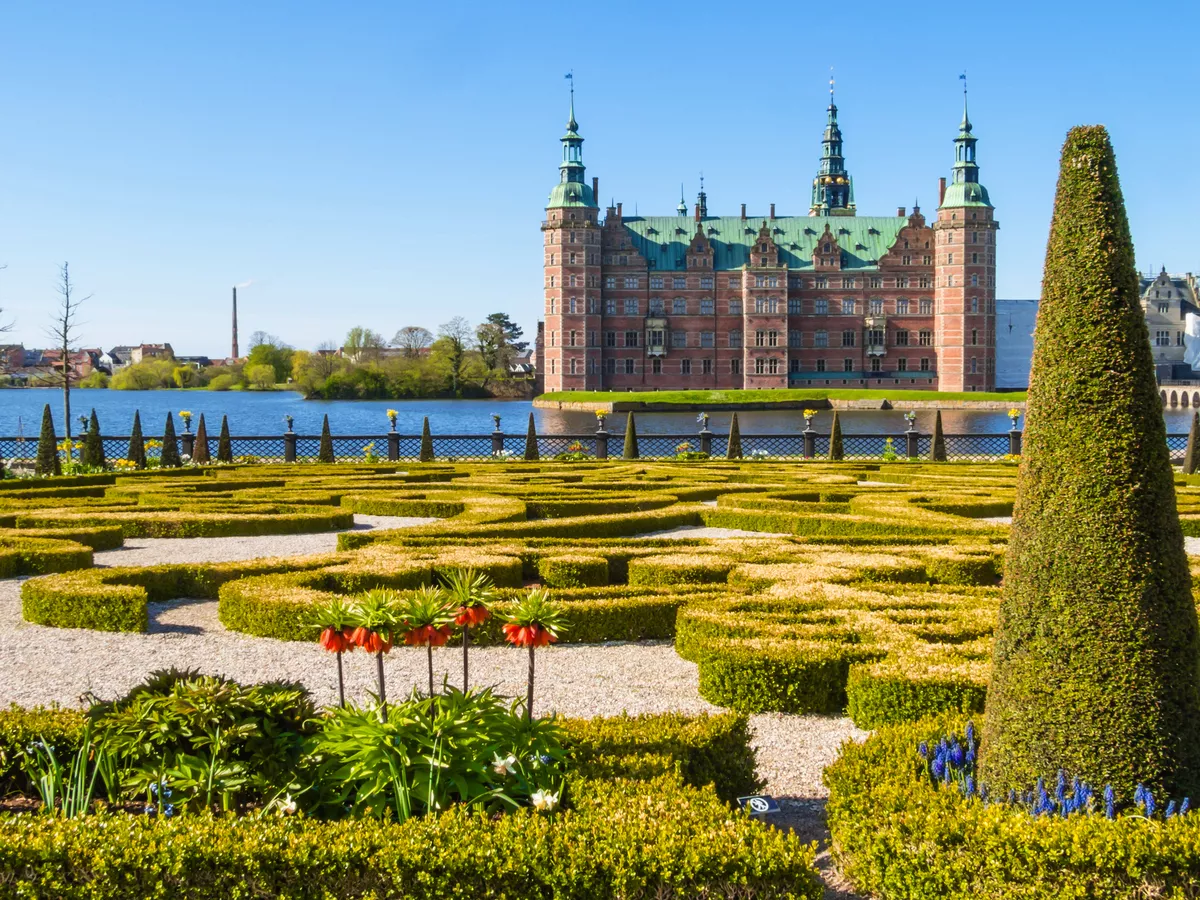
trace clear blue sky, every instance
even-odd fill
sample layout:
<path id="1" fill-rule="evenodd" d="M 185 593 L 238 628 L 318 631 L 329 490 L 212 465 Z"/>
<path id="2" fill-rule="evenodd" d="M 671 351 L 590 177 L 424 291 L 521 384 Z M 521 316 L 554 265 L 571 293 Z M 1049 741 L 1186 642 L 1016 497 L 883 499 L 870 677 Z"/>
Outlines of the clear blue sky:
<path id="1" fill-rule="evenodd" d="M 45 346 L 57 265 L 68 259 L 85 304 L 83 345 L 170 341 L 179 353 L 227 354 L 229 288 L 253 278 L 240 297 L 242 344 L 258 328 L 306 348 L 363 323 L 389 336 L 407 323 L 435 327 L 457 313 L 475 321 L 496 310 L 508 311 L 531 332 L 540 312 L 541 221 L 547 193 L 555 182 L 567 102 L 565 71 L 574 69 L 587 175 L 601 178 L 601 196 L 646 214 L 672 212 L 682 180 L 691 203 L 704 170 L 711 213 L 762 212 L 774 201 L 780 214 L 805 214 L 820 147 L 829 67 L 835 65 L 841 121 L 860 213 L 887 214 L 919 197 L 926 212 L 934 209 L 937 177 L 948 174 L 961 104 L 959 72 L 967 69 L 982 173 L 1000 219 L 999 296 L 1036 297 L 1061 141 L 1071 124 L 1101 122 L 1112 130 L 1140 266 L 1200 271 L 1198 75 L 1183 49 L 1200 27 L 1197 3 L 1145 0 L 1135 6 L 1086 2 L 813 5 L 709 3 L 348 3 L 282 2 L 114 3 L 10 3 L 0 26 L 0 265 L 0 304 L 26 346 Z"/>

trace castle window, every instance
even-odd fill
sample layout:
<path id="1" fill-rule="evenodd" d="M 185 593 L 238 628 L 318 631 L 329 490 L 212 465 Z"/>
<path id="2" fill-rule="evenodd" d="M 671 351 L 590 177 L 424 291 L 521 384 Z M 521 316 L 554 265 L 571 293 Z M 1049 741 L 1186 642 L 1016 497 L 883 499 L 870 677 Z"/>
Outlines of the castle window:
<path id="1" fill-rule="evenodd" d="M 954 255 L 952 252 L 948 254 L 947 261 L 949 265 L 954 265 Z"/>
<path id="2" fill-rule="evenodd" d="M 905 254 L 902 258 L 902 265 L 906 266 L 911 265 L 911 256 Z"/>
<path id="3" fill-rule="evenodd" d="M 973 231 L 971 234 L 971 243 L 978 243 L 978 233 Z"/>
<path id="4" fill-rule="evenodd" d="M 659 375 L 662 373 L 662 362 L 661 358 L 656 357 L 652 359 L 652 374 Z"/>
<path id="5" fill-rule="evenodd" d="M 637 289 L 639 285 L 639 279 L 635 276 L 626 276 L 624 279 L 624 285 L 625 289 Z"/>
<path id="6" fill-rule="evenodd" d="M 588 359 L 588 374 L 596 374 L 598 370 L 597 359 L 593 358 Z"/>
<path id="7" fill-rule="evenodd" d="M 624 255 L 618 256 L 618 264 L 622 266 L 628 265 L 628 257 Z M 631 362 L 630 360 L 626 362 Z"/>
<path id="8" fill-rule="evenodd" d="M 569 254 L 569 263 L 573 265 L 576 264 L 576 253 L 573 252 Z"/>
<path id="9" fill-rule="evenodd" d="M 700 300 L 700 315 L 713 315 L 715 311 L 715 301 L 710 298 Z"/>
<path id="10" fill-rule="evenodd" d="M 715 345 L 715 333 L 711 331 L 704 331 L 700 333 L 700 346 L 703 348 L 713 348 Z"/>
<path id="11" fill-rule="evenodd" d="M 617 311 L 616 299 L 608 298 L 605 302 L 605 314 L 610 315 L 615 315 Z"/>
<path id="12" fill-rule="evenodd" d="M 919 346 L 932 346 L 932 331 L 927 329 L 919 330 L 918 341 Z"/>
<path id="13" fill-rule="evenodd" d="M 799 289 L 803 287 L 802 278 L 798 276 L 789 276 L 788 281 L 788 287 L 792 289 Z"/>
<path id="14" fill-rule="evenodd" d="M 816 362 L 816 370 L 818 373 L 822 373 L 826 371 L 826 361 L 823 359 L 818 359 Z"/>
<path id="15" fill-rule="evenodd" d="M 778 374 L 779 364 L 779 360 L 776 358 L 770 358 L 768 361 L 768 371 L 771 375 Z"/>
<path id="16" fill-rule="evenodd" d="M 550 339 L 549 343 L 551 347 L 557 346 L 557 331 L 550 331 Z"/>
<path id="17" fill-rule="evenodd" d="M 1180 347 L 1184 346 L 1184 334 L 1181 330 L 1181 332 L 1176 332 L 1175 336 L 1176 338 L 1176 346 Z"/>
<path id="18" fill-rule="evenodd" d="M 713 276 L 709 275 L 700 277 L 700 287 L 703 289 L 712 289 L 714 286 Z"/>
<path id="19" fill-rule="evenodd" d="M 712 374 L 712 360 L 706 357 L 702 362 L 702 374 L 707 375 Z"/>
<path id="20" fill-rule="evenodd" d="M 851 358 L 843 358 L 843 371 L 848 373 L 854 371 L 854 360 Z"/>
<path id="21" fill-rule="evenodd" d="M 556 374 L 556 360 L 552 359 L 550 361 L 550 374 Z"/>
<path id="22" fill-rule="evenodd" d="M 766 346 L 766 332 L 762 330 L 758 330 L 755 334 L 755 347 L 762 347 Z"/>
<path id="23" fill-rule="evenodd" d="M 740 348 L 742 345 L 742 331 L 735 329 L 730 332 L 728 337 L 729 343 L 729 347 L 734 348 Z"/>
<path id="24" fill-rule="evenodd" d="M 971 314 L 978 314 L 979 310 L 979 304 L 978 297 L 971 297 Z"/>
<path id="25" fill-rule="evenodd" d="M 920 371 L 926 372 L 930 370 L 930 360 L 926 357 L 922 357 L 920 360 Z"/>
<path id="26" fill-rule="evenodd" d="M 856 332 L 852 330 L 844 330 L 842 333 L 842 339 L 841 346 L 846 347 L 854 347 L 856 342 Z"/>
<path id="27" fill-rule="evenodd" d="M 907 239 L 903 241 L 903 249 L 909 249 L 909 242 Z"/>
<path id="28" fill-rule="evenodd" d="M 854 298 L 843 298 L 841 305 L 841 315 L 854 315 L 856 311 L 856 302 Z"/>
<path id="29" fill-rule="evenodd" d="M 788 347 L 798 347 L 802 346 L 802 332 L 794 330 L 788 332 Z"/>
<path id="30" fill-rule="evenodd" d="M 823 348 L 828 346 L 828 332 L 825 330 L 817 330 L 814 334 L 814 347 Z"/>
<path id="31" fill-rule="evenodd" d="M 606 276 L 604 282 L 604 287 L 608 289 L 615 289 L 617 286 L 617 281 L 616 277 L 612 276 Z"/>
<path id="32" fill-rule="evenodd" d="M 871 358 L 871 371 L 876 373 L 881 371 L 881 360 L 877 357 Z"/>
<path id="33" fill-rule="evenodd" d="M 755 287 L 761 288 L 766 286 L 766 276 L 762 275 L 756 275 L 755 278 Z"/>
<path id="34" fill-rule="evenodd" d="M 994 300 L 991 298 L 986 298 L 986 313 L 990 315 L 994 313 Z"/>
<path id="35" fill-rule="evenodd" d="M 904 358 L 897 359 L 897 371 L 903 372 L 907 371 L 907 366 L 908 360 Z"/>
<path id="36" fill-rule="evenodd" d="M 971 334 L 971 346 L 978 346 L 978 329 L 972 329 Z"/>
<path id="37" fill-rule="evenodd" d="M 933 304 L 932 299 L 927 298 L 919 299 L 919 313 L 922 315 L 933 315 Z"/>
<path id="38" fill-rule="evenodd" d="M 896 284 L 897 288 L 903 288 L 905 289 L 909 287 L 909 278 L 906 276 L 898 276 L 896 280 Z"/>
<path id="39" fill-rule="evenodd" d="M 899 298 L 897 301 L 897 307 L 896 309 L 897 315 L 905 315 L 909 314 L 909 300 L 905 298 Z"/>
<path id="40" fill-rule="evenodd" d="M 800 298 L 788 298 L 788 311 L 789 315 L 797 315 L 802 313 L 802 304 Z"/>
<path id="41" fill-rule="evenodd" d="M 778 332 L 773 330 L 768 332 L 768 346 L 773 347 L 778 346 Z"/>
<path id="42" fill-rule="evenodd" d="M 730 361 L 730 373 L 734 375 L 741 375 L 741 359 L 734 359 Z"/>
<path id="43" fill-rule="evenodd" d="M 1155 346 L 1165 347 L 1170 345 L 1170 331 L 1156 331 L 1155 336 Z"/>
<path id="44" fill-rule="evenodd" d="M 831 253 L 831 245 L 829 242 L 825 242 L 823 248 L 823 253 Z"/>
<path id="45" fill-rule="evenodd" d="M 765 360 L 762 358 L 755 358 L 755 374 L 760 375 L 764 374 L 765 370 Z"/>
<path id="46" fill-rule="evenodd" d="M 979 253 L 973 252 L 971 255 L 972 264 L 978 264 Z"/>
<path id="47" fill-rule="evenodd" d="M 654 297 L 649 300 L 649 315 L 664 315 L 664 303 L 662 298 Z"/>
<path id="48" fill-rule="evenodd" d="M 555 280 L 555 276 L 550 274 L 549 279 L 549 286 L 553 288 L 554 287 L 556 286 Z"/>
<path id="49" fill-rule="evenodd" d="M 616 347 L 617 344 L 616 339 L 616 331 L 607 331 L 605 334 L 605 347 Z"/>
<path id="50" fill-rule="evenodd" d="M 571 297 L 569 301 L 569 312 L 573 315 L 577 314 L 577 298 Z"/>
<path id="51" fill-rule="evenodd" d="M 829 312 L 829 303 L 828 299 L 822 298 L 814 300 L 814 313 L 817 315 L 827 315 Z"/>
<path id="52" fill-rule="evenodd" d="M 635 362 L 633 358 L 628 358 L 624 360 L 624 366 L 625 374 L 630 375 L 635 374 Z"/>
<path id="53" fill-rule="evenodd" d="M 587 344 L 589 347 L 593 347 L 597 346 L 597 333 L 594 331 L 588 331 L 587 336 Z"/>
<path id="54" fill-rule="evenodd" d="M 970 372 L 972 374 L 978 374 L 977 358 L 975 357 L 971 357 Z"/>
<path id="55" fill-rule="evenodd" d="M 557 310 L 557 305 L 555 299 L 551 298 L 548 302 L 548 315 L 555 315 Z"/>
<path id="56" fill-rule="evenodd" d="M 979 282 L 978 278 L 979 278 L 977 274 L 971 274 L 971 286 L 978 286 Z"/>
<path id="57" fill-rule="evenodd" d="M 637 315 L 639 311 L 639 306 L 637 298 L 626 298 L 624 301 L 624 315 Z"/>
<path id="58" fill-rule="evenodd" d="M 815 287 L 818 289 L 828 289 L 828 282 L 827 278 L 823 277 L 819 277 L 815 279 Z"/>
<path id="59" fill-rule="evenodd" d="M 855 279 L 851 277 L 842 277 L 841 287 L 844 289 L 855 289 Z"/>
<path id="60" fill-rule="evenodd" d="M 778 277 L 774 275 L 769 275 L 771 276 L 767 276 L 767 287 L 772 288 L 776 288 L 779 286 L 778 281 Z"/>
<path id="61" fill-rule="evenodd" d="M 577 361 L 574 357 L 570 361 L 570 375 L 577 375 Z"/>
<path id="62" fill-rule="evenodd" d="M 671 345 L 675 348 L 683 348 L 687 346 L 687 332 L 680 330 L 673 330 L 671 333 Z"/>
<path id="63" fill-rule="evenodd" d="M 651 276 L 649 280 L 649 286 L 651 290 L 659 289 L 663 289 L 664 285 L 664 278 L 661 276 Z"/>
<path id="64" fill-rule="evenodd" d="M 795 358 L 789 359 L 789 373 L 800 373 L 800 360 Z"/>
<path id="65" fill-rule="evenodd" d="M 897 330 L 895 333 L 895 346 L 909 346 L 909 332 L 906 330 Z"/>
<path id="66" fill-rule="evenodd" d="M 882 288 L 883 284 L 883 279 L 879 276 L 872 276 L 869 280 L 869 287 L 873 289 L 877 289 Z"/>
<path id="67" fill-rule="evenodd" d="M 555 265 L 555 254 L 551 253 L 549 257 L 549 263 L 552 267 L 553 266 Z"/>
<path id="68" fill-rule="evenodd" d="M 874 298 L 869 301 L 871 315 L 883 315 L 883 300 L 879 298 Z"/>
<path id="69" fill-rule="evenodd" d="M 681 375 L 691 375 L 691 360 L 686 358 L 681 361 Z"/>
<path id="70" fill-rule="evenodd" d="M 932 265 L 932 255 L 923 255 L 923 265 L 927 266 Z"/>
<path id="71" fill-rule="evenodd" d="M 739 289 L 741 286 L 741 281 L 740 276 L 730 276 L 728 280 L 728 284 L 729 288 L 734 289 Z"/>
<path id="72" fill-rule="evenodd" d="M 672 300 L 672 315 L 687 315 L 687 306 L 686 299 L 677 297 Z"/>
<path id="73" fill-rule="evenodd" d="M 639 333 L 636 331 L 626 331 L 624 335 L 624 347 L 637 347 L 639 344 Z"/>
<path id="74" fill-rule="evenodd" d="M 687 285 L 685 276 L 675 276 L 673 279 L 673 289 L 677 290 L 686 289 Z"/>
<path id="75" fill-rule="evenodd" d="M 742 301 L 738 299 L 730 299 L 728 305 L 728 311 L 729 315 L 735 315 L 739 316 L 742 315 Z"/>
<path id="76" fill-rule="evenodd" d="M 1157 310 L 1159 314 L 1168 314 L 1169 310 L 1169 304 L 1165 303 L 1158 303 L 1157 306 Z"/>
<path id="77" fill-rule="evenodd" d="M 928 276 L 918 276 L 918 287 L 923 288 L 927 288 L 931 287 L 931 278 Z"/>

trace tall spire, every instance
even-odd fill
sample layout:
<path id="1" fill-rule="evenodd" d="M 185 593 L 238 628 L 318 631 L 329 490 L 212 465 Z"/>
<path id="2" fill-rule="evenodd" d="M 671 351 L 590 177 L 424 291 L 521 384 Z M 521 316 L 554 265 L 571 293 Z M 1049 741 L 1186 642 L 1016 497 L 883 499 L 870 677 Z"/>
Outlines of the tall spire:
<path id="1" fill-rule="evenodd" d="M 565 77 L 570 83 L 569 117 L 566 132 L 560 140 L 562 144 L 562 161 L 560 165 L 560 181 L 551 192 L 548 207 L 577 206 L 596 207 L 597 204 L 591 187 L 584 182 L 585 167 L 582 160 L 582 147 L 583 139 L 578 133 L 578 124 L 575 119 L 573 73 L 568 73 Z"/>
<path id="2" fill-rule="evenodd" d="M 827 121 L 822 140 L 823 147 L 818 174 L 813 181 L 810 215 L 853 215 L 855 210 L 853 198 L 852 179 L 845 170 L 842 137 L 837 119 L 838 110 L 834 98 L 835 83 L 831 69 L 829 84 L 829 104 L 827 108 Z"/>
<path id="3" fill-rule="evenodd" d="M 708 216 L 707 207 L 707 197 L 704 188 L 704 177 L 702 171 L 699 176 L 700 184 L 700 188 L 697 199 L 696 210 L 696 215 L 699 219 Z"/>
<path id="4" fill-rule="evenodd" d="M 686 216 L 688 211 L 688 206 L 687 206 L 684 194 L 684 186 L 681 182 L 681 194 L 678 206 L 677 207 L 677 211 L 680 216 Z"/>
<path id="5" fill-rule="evenodd" d="M 963 114 L 959 129 L 959 133 L 955 139 L 955 161 L 952 169 L 951 182 L 940 204 L 940 208 L 970 206 L 991 207 L 987 190 L 979 181 L 979 169 L 976 159 L 976 149 L 977 139 L 972 132 L 972 125 L 968 117 L 966 74 L 958 76 L 963 83 Z"/>

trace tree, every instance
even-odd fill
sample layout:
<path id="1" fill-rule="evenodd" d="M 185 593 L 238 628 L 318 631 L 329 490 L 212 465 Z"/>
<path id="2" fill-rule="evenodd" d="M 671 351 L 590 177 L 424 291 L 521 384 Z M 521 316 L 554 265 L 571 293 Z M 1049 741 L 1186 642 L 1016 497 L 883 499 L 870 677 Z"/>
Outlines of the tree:
<path id="1" fill-rule="evenodd" d="M 424 462 L 432 462 L 434 459 L 434 451 L 428 417 L 426 416 L 423 421 L 419 452 L 419 461 Z"/>
<path id="2" fill-rule="evenodd" d="M 347 334 L 344 344 L 344 352 L 352 362 L 361 362 L 365 360 L 377 360 L 381 355 L 380 351 L 387 345 L 381 334 L 363 326 L 354 326 Z"/>
<path id="3" fill-rule="evenodd" d="M 197 370 L 190 366 L 176 366 L 172 372 L 172 378 L 175 384 L 179 388 L 188 388 L 196 386 L 199 382 L 199 374 Z"/>
<path id="4" fill-rule="evenodd" d="M 145 445 L 140 420 L 140 412 L 136 410 L 134 418 L 127 453 L 127 460 L 132 463 L 138 469 L 144 469 L 146 465 Z"/>
<path id="5" fill-rule="evenodd" d="M 35 475 L 42 477 L 61 475 L 61 466 L 59 458 L 58 444 L 49 403 L 44 408 L 35 464 Z"/>
<path id="6" fill-rule="evenodd" d="M 835 410 L 832 421 L 828 457 L 830 460 L 839 461 L 844 458 L 843 436 L 838 411 Z"/>
<path id="7" fill-rule="evenodd" d="M 88 428 L 83 440 L 84 447 L 81 453 L 81 463 L 86 466 L 106 468 L 107 464 L 100 427 L 96 410 L 92 407 Z"/>
<path id="8" fill-rule="evenodd" d="M 405 326 L 397 331 L 391 341 L 391 345 L 402 350 L 406 358 L 414 359 L 419 357 L 423 352 L 432 345 L 434 338 L 433 334 L 427 329 L 419 326 Z"/>
<path id="9" fill-rule="evenodd" d="M 499 312 L 487 315 L 486 323 L 497 327 L 502 331 L 506 344 L 517 354 L 523 354 L 528 348 L 528 342 L 522 341 L 523 330 L 520 326 L 513 322 L 507 313 Z"/>
<path id="10" fill-rule="evenodd" d="M 270 364 L 246 365 L 246 377 L 251 386 L 260 390 L 272 390 L 276 383 L 276 371 Z"/>
<path id="11" fill-rule="evenodd" d="M 486 373 L 484 384 L 493 376 L 503 377 L 507 375 L 509 366 L 512 356 L 511 350 L 506 342 L 503 330 L 497 325 L 486 322 L 477 327 L 476 332 L 477 347 Z"/>
<path id="12" fill-rule="evenodd" d="M 58 308 L 48 331 L 61 355 L 61 370 L 59 374 L 63 395 L 65 430 L 65 438 L 70 448 L 71 428 L 70 391 L 72 379 L 78 377 L 71 371 L 70 358 L 71 351 L 78 335 L 78 325 L 77 318 L 79 306 L 91 297 L 78 298 L 70 278 L 68 262 L 64 262 L 61 267 L 57 289 L 59 297 Z M 68 448 L 68 462 L 71 458 L 71 452 Z"/>
<path id="13" fill-rule="evenodd" d="M 272 384 L 286 382 L 292 373 L 292 364 L 295 350 L 276 336 L 259 331 L 252 336 L 252 346 L 246 362 L 247 376 L 252 381 L 249 372 L 252 367 L 266 365 L 272 368 L 274 375 Z"/>
<path id="14" fill-rule="evenodd" d="M 726 458 L 731 460 L 742 458 L 742 451 L 737 413 L 734 411 L 731 421 L 730 430 L 727 443 L 727 449 Z"/>
<path id="15" fill-rule="evenodd" d="M 471 339 L 473 332 L 467 320 L 460 316 L 453 318 L 439 327 L 439 342 L 444 342 L 446 353 L 450 368 L 451 388 L 455 395 L 459 395 L 466 349 Z"/>
<path id="16" fill-rule="evenodd" d="M 335 460 L 331 434 L 329 424 L 328 415 L 324 414 L 323 422 L 319 445 L 318 458 L 319 462 L 326 463 L 333 463 Z"/>
<path id="17" fill-rule="evenodd" d="M 931 459 L 934 461 L 945 462 L 947 458 L 945 442 L 943 430 L 940 408 L 936 413 L 931 445 Z"/>
<path id="18" fill-rule="evenodd" d="M 1064 145 L 1042 284 L 1027 404 L 1024 455 L 1019 469 L 980 761 L 982 779 L 996 796 L 1030 787 L 1039 776 L 1052 777 L 1060 769 L 1097 786 L 1111 784 L 1120 799 L 1128 799 L 1137 783 L 1172 796 L 1200 791 L 1200 642 L 1147 326 L 1140 305 L 1133 247 L 1108 132 L 1101 126 L 1071 128 Z M 1099 404 L 1103 404 L 1105 427 L 1095 427 Z"/>
<path id="19" fill-rule="evenodd" d="M 539 461 L 538 442 L 533 413 L 530 411 L 528 422 L 527 433 L 523 457 L 525 461 Z"/>
<path id="20" fill-rule="evenodd" d="M 221 428 L 219 433 L 217 459 L 219 463 L 233 463 L 231 438 L 228 423 L 227 416 L 223 414 L 222 419 Z"/>
<path id="21" fill-rule="evenodd" d="M 1194 412 L 1189 431 L 1185 454 L 1182 466 L 1182 473 L 1186 475 L 1195 474 L 1200 465 L 1200 412 Z"/>
<path id="22" fill-rule="evenodd" d="M 179 468 L 182 464 L 172 413 L 168 411 L 164 431 L 163 444 L 160 459 L 160 467 L 165 468 Z"/>
<path id="23" fill-rule="evenodd" d="M 627 416 L 627 422 L 624 435 L 624 441 L 622 459 L 635 459 L 639 458 L 639 452 L 634 415 L 631 411 Z"/>
<path id="24" fill-rule="evenodd" d="M 210 457 L 205 419 L 203 411 L 199 418 L 193 445 L 193 462 L 199 465 L 207 464 L 211 461 Z"/>

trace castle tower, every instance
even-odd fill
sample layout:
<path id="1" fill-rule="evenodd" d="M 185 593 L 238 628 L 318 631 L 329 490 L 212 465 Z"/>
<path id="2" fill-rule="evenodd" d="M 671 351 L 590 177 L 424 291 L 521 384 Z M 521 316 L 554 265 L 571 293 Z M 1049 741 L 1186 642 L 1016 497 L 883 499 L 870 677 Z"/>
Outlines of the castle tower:
<path id="1" fill-rule="evenodd" d="M 582 142 L 574 115 L 572 86 L 569 118 L 566 134 L 561 138 L 562 152 L 559 183 L 551 190 L 542 229 L 544 236 L 544 378 L 546 391 L 599 389 L 601 380 L 600 351 L 600 236 L 595 188 L 584 183 L 585 168 L 582 159 Z"/>
<path id="2" fill-rule="evenodd" d="M 964 82 L 964 109 L 959 133 L 955 140 L 955 158 L 951 181 L 941 197 L 933 229 L 935 236 L 935 338 L 938 360 L 938 386 L 941 391 L 992 391 L 995 385 L 995 277 L 997 224 L 986 188 L 979 182 L 975 137 L 968 117 L 966 87 Z"/>
<path id="3" fill-rule="evenodd" d="M 825 215 L 855 215 L 855 208 L 852 180 L 845 168 L 842 137 L 837 120 L 837 108 L 834 102 L 834 81 L 830 78 L 830 101 L 827 110 L 827 122 L 822 141 L 823 148 L 818 174 L 813 180 L 810 216 Z"/>

